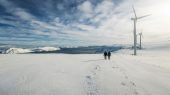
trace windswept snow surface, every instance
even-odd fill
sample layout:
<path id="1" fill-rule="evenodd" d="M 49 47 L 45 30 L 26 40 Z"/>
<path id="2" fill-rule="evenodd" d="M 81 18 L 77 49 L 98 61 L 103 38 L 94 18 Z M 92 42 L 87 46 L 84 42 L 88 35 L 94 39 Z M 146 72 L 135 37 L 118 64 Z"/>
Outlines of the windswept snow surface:
<path id="1" fill-rule="evenodd" d="M 0 95 L 170 95 L 170 50 L 161 51 L 153 50 L 142 50 L 138 52 L 138 56 L 131 55 L 132 51 L 128 50 L 122 50 L 112 54 L 111 60 L 103 60 L 103 56 L 99 54 L 78 54 L 74 55 L 70 54 L 30 54 L 14 55 L 10 55 L 0 54 Z"/>

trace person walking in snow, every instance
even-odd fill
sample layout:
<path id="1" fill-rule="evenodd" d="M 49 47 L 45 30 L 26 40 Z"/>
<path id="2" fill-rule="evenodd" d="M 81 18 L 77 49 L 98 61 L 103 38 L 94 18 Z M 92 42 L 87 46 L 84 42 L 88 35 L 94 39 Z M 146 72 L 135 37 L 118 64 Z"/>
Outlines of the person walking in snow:
<path id="1" fill-rule="evenodd" d="M 104 54 L 104 58 L 106 61 L 107 57 L 107 52 L 105 50 Z"/>
<path id="2" fill-rule="evenodd" d="M 111 54 L 110 50 L 107 55 L 108 55 L 108 59 L 110 60 Z"/>

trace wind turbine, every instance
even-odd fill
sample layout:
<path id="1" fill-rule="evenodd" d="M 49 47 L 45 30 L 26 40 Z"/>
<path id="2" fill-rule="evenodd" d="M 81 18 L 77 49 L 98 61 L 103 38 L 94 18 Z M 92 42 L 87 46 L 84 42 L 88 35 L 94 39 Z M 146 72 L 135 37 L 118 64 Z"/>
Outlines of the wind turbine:
<path id="1" fill-rule="evenodd" d="M 141 32 L 136 35 L 137 37 L 137 45 L 138 43 L 138 35 L 139 37 L 139 49 L 142 49 L 142 42 L 143 34 L 141 29 Z"/>
<path id="2" fill-rule="evenodd" d="M 140 38 L 140 49 L 142 49 L 142 39 L 143 35 L 141 31 L 139 34 Z"/>
<path id="3" fill-rule="evenodd" d="M 137 55 L 137 51 L 136 53 L 137 47 L 136 48 L 137 41 L 136 28 L 136 26 L 137 20 L 141 19 L 150 15 L 146 15 L 139 17 L 137 17 L 136 12 L 134 6 L 132 6 L 132 7 L 135 17 L 130 19 L 134 21 L 134 33 L 133 31 L 134 35 L 134 48 L 133 46 L 134 50 L 134 55 Z"/>

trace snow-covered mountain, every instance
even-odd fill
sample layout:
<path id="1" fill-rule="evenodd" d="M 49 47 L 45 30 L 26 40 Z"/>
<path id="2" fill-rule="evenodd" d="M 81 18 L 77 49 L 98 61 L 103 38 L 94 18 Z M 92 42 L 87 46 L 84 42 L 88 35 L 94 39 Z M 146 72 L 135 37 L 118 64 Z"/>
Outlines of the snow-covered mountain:
<path id="1" fill-rule="evenodd" d="M 40 47 L 36 48 L 10 48 L 2 51 L 3 54 L 20 54 L 29 53 L 40 52 L 44 52 L 53 51 L 60 50 L 60 48 L 52 47 Z"/>
<path id="2" fill-rule="evenodd" d="M 15 54 L 28 53 L 29 53 L 33 51 L 29 49 L 17 48 L 9 48 L 9 49 L 2 51 L 2 53 L 7 54 Z"/>
<path id="3" fill-rule="evenodd" d="M 59 53 L 74 54 L 90 54 L 103 53 L 105 50 L 112 51 L 112 52 L 115 51 L 122 49 L 122 46 L 88 46 L 84 47 L 63 47 L 59 48 L 55 47 L 46 47 L 30 48 L 11 48 L 1 49 L 0 53 L 7 54 L 16 54 L 31 53 Z"/>
<path id="4" fill-rule="evenodd" d="M 60 48 L 52 47 L 39 47 L 34 49 L 33 50 L 33 51 L 40 52 L 44 52 L 53 51 L 60 50 Z"/>

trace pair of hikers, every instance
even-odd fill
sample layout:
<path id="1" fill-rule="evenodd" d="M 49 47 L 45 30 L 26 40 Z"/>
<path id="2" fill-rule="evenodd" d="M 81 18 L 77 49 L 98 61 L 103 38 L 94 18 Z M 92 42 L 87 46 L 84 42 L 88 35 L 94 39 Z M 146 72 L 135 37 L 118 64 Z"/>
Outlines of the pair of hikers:
<path id="1" fill-rule="evenodd" d="M 111 53 L 110 51 L 107 52 L 106 50 L 104 53 L 104 59 L 106 60 L 108 56 L 108 58 L 110 61 Z"/>

